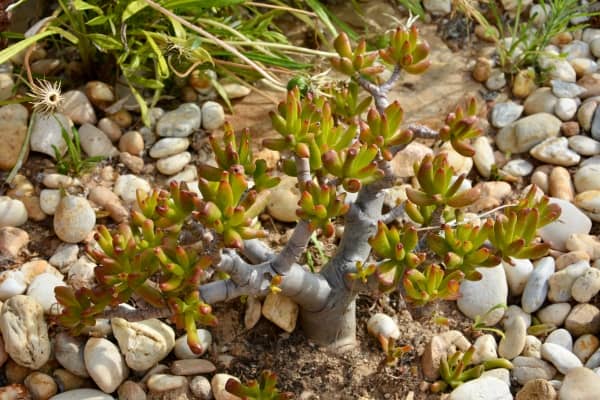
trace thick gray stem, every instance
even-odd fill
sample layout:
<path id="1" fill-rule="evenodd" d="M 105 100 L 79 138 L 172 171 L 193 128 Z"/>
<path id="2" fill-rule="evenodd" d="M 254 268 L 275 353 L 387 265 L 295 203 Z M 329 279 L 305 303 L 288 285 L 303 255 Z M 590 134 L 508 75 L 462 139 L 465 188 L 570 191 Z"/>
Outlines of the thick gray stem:
<path id="1" fill-rule="evenodd" d="M 306 248 L 309 240 L 312 234 L 312 232 L 307 221 L 301 219 L 296 226 L 291 236 L 285 246 L 272 262 L 272 266 L 278 274 L 285 275 L 289 270 L 293 264 L 297 262 L 298 258 L 302 255 Z"/>

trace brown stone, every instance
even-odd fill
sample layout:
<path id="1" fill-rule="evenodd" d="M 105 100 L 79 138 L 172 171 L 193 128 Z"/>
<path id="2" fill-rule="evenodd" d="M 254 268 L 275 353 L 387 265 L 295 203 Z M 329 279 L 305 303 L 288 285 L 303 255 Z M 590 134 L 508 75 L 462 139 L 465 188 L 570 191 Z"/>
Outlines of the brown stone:
<path id="1" fill-rule="evenodd" d="M 567 137 L 569 137 L 577 135 L 580 133 L 580 126 L 578 122 L 574 121 L 569 121 L 567 122 L 563 122 L 560 129 L 562 134 Z"/>
<path id="2" fill-rule="evenodd" d="M 515 399 L 518 400 L 556 400 L 558 396 L 553 386 L 547 380 L 541 379 L 536 379 L 530 381 L 526 383 L 522 389 L 518 392 Z"/>
<path id="3" fill-rule="evenodd" d="M 2 129 L 0 129 L 0 143 L 2 143 L 2 150 L 0 153 L 0 170 L 4 170 L 7 171 L 14 167 L 18 159 L 19 154 L 24 144 L 27 132 L 27 126 L 19 122 L 14 123 L 6 121 L 2 125 Z M 27 148 L 23 161 L 25 162 L 29 153 L 29 149 Z"/>
<path id="4" fill-rule="evenodd" d="M 600 309 L 591 304 L 578 304 L 573 307 L 565 322 L 565 328 L 573 335 L 577 337 L 586 334 L 598 334 L 600 331 Z"/>

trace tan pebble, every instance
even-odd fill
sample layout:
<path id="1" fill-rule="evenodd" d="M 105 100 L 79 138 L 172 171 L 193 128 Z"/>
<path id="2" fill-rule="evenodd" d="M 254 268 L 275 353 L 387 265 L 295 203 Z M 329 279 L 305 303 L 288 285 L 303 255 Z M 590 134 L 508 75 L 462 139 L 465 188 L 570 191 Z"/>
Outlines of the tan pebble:
<path id="1" fill-rule="evenodd" d="M 483 57 L 477 58 L 477 60 L 472 73 L 473 79 L 479 82 L 485 82 L 490 77 L 492 68 L 492 61 Z"/>
<path id="2" fill-rule="evenodd" d="M 31 196 L 22 198 L 21 199 L 26 209 L 29 219 L 39 222 L 44 220 L 47 216 L 41 208 L 40 199 L 38 196 Z"/>
<path id="3" fill-rule="evenodd" d="M 77 389 L 83 387 L 89 381 L 84 378 L 78 376 L 70 372 L 65 369 L 60 368 L 53 371 L 53 375 L 59 386 L 61 391 L 65 391 Z"/>
<path id="4" fill-rule="evenodd" d="M 194 88 L 190 86 L 184 86 L 181 90 L 181 100 L 184 102 L 194 102 L 198 99 L 198 95 Z"/>
<path id="5" fill-rule="evenodd" d="M 591 261 L 593 261 L 600 258 L 600 240 L 597 236 L 585 234 L 572 234 L 567 240 L 566 244 L 566 248 L 570 251 L 582 251 L 587 253 Z"/>
<path id="6" fill-rule="evenodd" d="M 129 214 L 126 208 L 121 203 L 120 199 L 114 192 L 107 188 L 98 186 L 91 190 L 89 195 L 89 199 L 109 212 L 112 219 L 116 222 L 122 222 L 128 219 Z"/>
<path id="7" fill-rule="evenodd" d="M 557 46 L 561 46 L 569 43 L 573 40 L 573 36 L 571 32 L 570 32 L 564 31 L 566 32 L 561 32 L 557 34 L 551 38 L 551 43 Z"/>
<path id="8" fill-rule="evenodd" d="M 0 399 L 13 400 L 27 400 L 31 399 L 26 387 L 20 384 L 13 384 L 0 387 Z"/>
<path id="9" fill-rule="evenodd" d="M 215 371 L 216 369 L 215 365 L 211 362 L 207 360 L 203 359 L 185 359 L 179 360 L 173 362 L 171 366 L 171 372 L 175 375 L 195 375 L 211 373 Z"/>
<path id="10" fill-rule="evenodd" d="M 122 135 L 121 127 L 117 123 L 111 119 L 106 117 L 101 119 L 98 123 L 97 127 L 104 132 L 109 139 L 113 142 L 118 141 Z"/>
<path id="11" fill-rule="evenodd" d="M 24 382 L 31 395 L 34 400 L 47 400 L 58 392 L 58 388 L 56 383 L 52 377 L 46 374 L 38 372 L 34 372 L 27 376 Z"/>
<path id="12" fill-rule="evenodd" d="M 117 392 L 119 400 L 146 400 L 147 396 L 142 387 L 138 383 L 128 380 L 121 384 Z"/>
<path id="13" fill-rule="evenodd" d="M 127 111 L 128 110 L 122 109 L 111 115 L 108 117 L 111 119 L 118 125 L 122 128 L 125 129 L 131 126 L 133 119 L 131 114 Z"/>
<path id="14" fill-rule="evenodd" d="M 177 376 L 165 374 L 154 374 L 148 379 L 147 383 L 148 389 L 157 392 L 163 392 L 178 389 L 182 387 L 187 386 L 187 379 L 182 376 Z"/>
<path id="15" fill-rule="evenodd" d="M 573 121 L 569 121 L 567 122 L 563 122 L 561 125 L 561 132 L 564 136 L 569 137 L 577 135 L 580 133 L 580 126 L 578 122 Z"/>
<path id="16" fill-rule="evenodd" d="M 550 196 L 566 200 L 572 202 L 574 198 L 575 194 L 574 188 L 569 171 L 566 168 L 558 166 L 558 167 L 553 168 L 549 178 L 549 188 Z"/>
<path id="17" fill-rule="evenodd" d="M 28 368 L 20 365 L 11 359 L 9 359 L 5 365 L 4 368 L 5 377 L 9 383 L 23 383 L 25 379 L 32 371 Z"/>
<path id="18" fill-rule="evenodd" d="M 512 92 L 514 96 L 520 98 L 524 98 L 530 95 L 537 87 L 535 81 L 536 76 L 534 71 L 531 69 L 526 70 L 522 70 L 517 73 L 513 82 Z"/>
<path id="19" fill-rule="evenodd" d="M 144 167 L 144 160 L 140 157 L 131 154 L 127 152 L 121 152 L 119 156 L 119 160 L 132 172 L 135 174 L 139 174 L 143 171 Z"/>
<path id="20" fill-rule="evenodd" d="M 563 269 L 568 266 L 582 260 L 589 261 L 590 259 L 588 254 L 584 251 L 573 251 L 563 254 L 556 258 L 555 265 L 557 271 Z"/>
<path id="21" fill-rule="evenodd" d="M 119 144 L 119 150 L 122 152 L 127 152 L 133 155 L 137 156 L 141 155 L 144 149 L 144 143 L 142 135 L 137 131 L 129 131 L 123 135 L 120 139 Z"/>

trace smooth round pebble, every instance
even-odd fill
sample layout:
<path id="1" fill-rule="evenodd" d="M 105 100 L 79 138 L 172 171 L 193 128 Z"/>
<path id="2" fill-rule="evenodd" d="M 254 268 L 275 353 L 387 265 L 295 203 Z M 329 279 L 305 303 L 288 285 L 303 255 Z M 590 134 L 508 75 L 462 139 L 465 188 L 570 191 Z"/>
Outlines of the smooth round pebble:
<path id="1" fill-rule="evenodd" d="M 108 340 L 103 338 L 89 338 L 85 346 L 84 353 L 84 359 L 87 371 L 98 387 L 106 393 L 113 393 L 123 381 L 127 378 L 129 371 L 124 359 L 117 346 Z"/>
<path id="2" fill-rule="evenodd" d="M 546 299 L 546 296 L 548 292 L 548 281 L 551 275 L 554 273 L 555 267 L 554 259 L 551 257 L 544 257 L 536 262 L 533 272 L 530 275 L 524 289 L 521 301 L 522 307 L 525 312 L 532 313 L 538 310 L 543 304 Z"/>
<path id="3" fill-rule="evenodd" d="M 150 157 L 155 158 L 164 158 L 173 155 L 178 154 L 184 151 L 189 147 L 190 143 L 189 138 L 184 138 L 174 137 L 172 138 L 163 138 L 157 141 L 150 149 L 149 153 Z"/>
<path id="4" fill-rule="evenodd" d="M 63 197 L 59 203 L 54 216 L 53 225 L 55 233 L 59 238 L 65 242 L 72 243 L 77 243 L 85 239 L 95 227 L 96 217 L 94 210 L 86 199 L 82 197 L 68 195 Z"/>
<path id="5" fill-rule="evenodd" d="M 56 314 L 61 311 L 61 307 L 59 307 L 56 299 L 54 289 L 58 287 L 66 286 L 66 283 L 62 279 L 51 273 L 42 273 L 34 278 L 27 289 L 27 295 L 37 301 L 43 308 L 45 313 Z"/>
<path id="6" fill-rule="evenodd" d="M 193 395 L 202 400 L 210 400 L 212 397 L 212 391 L 210 381 L 205 377 L 200 375 L 193 378 L 189 384 L 190 389 Z"/>
<path id="7" fill-rule="evenodd" d="M 0 227 L 17 227 L 23 225 L 27 221 L 28 217 L 27 210 L 24 204 L 19 200 L 11 198 L 7 196 L 0 196 Z"/>
<path id="8" fill-rule="evenodd" d="M 573 368 L 581 367 L 582 365 L 581 361 L 571 352 L 562 346 L 554 343 L 543 343 L 541 352 L 543 359 L 548 361 L 554 365 L 558 371 L 564 374 L 568 373 Z"/>
<path id="9" fill-rule="evenodd" d="M 173 175 L 181 171 L 191 160 L 191 153 L 186 151 L 181 153 L 170 156 L 166 158 L 159 159 L 156 164 L 156 166 L 159 172 L 165 175 Z"/>
<path id="10" fill-rule="evenodd" d="M 206 130 L 211 131 L 220 128 L 224 123 L 225 119 L 225 115 L 223 107 L 219 103 L 211 101 L 206 101 L 202 106 L 202 127 Z"/>

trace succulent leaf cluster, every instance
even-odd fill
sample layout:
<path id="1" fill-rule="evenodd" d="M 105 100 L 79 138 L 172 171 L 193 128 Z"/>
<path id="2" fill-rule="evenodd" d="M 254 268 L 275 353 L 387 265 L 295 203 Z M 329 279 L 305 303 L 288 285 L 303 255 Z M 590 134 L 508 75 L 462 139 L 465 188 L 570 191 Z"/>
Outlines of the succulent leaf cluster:
<path id="1" fill-rule="evenodd" d="M 281 392 L 276 388 L 277 382 L 277 377 L 275 373 L 267 370 L 262 372 L 258 380 L 251 380 L 244 384 L 235 380 L 230 378 L 226 383 L 225 387 L 226 391 L 244 400 L 287 400 L 293 398 L 293 394 L 288 392 Z"/>
<path id="2" fill-rule="evenodd" d="M 512 363 L 504 358 L 497 358 L 488 360 L 480 364 L 469 367 L 471 365 L 473 356 L 475 352 L 475 347 L 471 346 L 466 352 L 457 351 L 448 358 L 444 353 L 440 362 L 440 370 L 441 380 L 436 381 L 431 387 L 432 392 L 437 393 L 445 390 L 448 388 L 455 388 L 470 380 L 480 377 L 484 371 L 492 369 L 501 368 L 512 369 Z"/>

